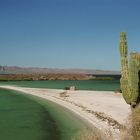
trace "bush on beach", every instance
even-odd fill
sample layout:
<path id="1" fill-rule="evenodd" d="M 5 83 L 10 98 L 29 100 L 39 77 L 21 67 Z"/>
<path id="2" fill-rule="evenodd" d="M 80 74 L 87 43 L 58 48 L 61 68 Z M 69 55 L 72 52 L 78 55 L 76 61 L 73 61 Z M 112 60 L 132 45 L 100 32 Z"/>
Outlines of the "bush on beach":
<path id="1" fill-rule="evenodd" d="M 108 131 L 104 134 L 100 131 L 98 130 L 93 130 L 87 129 L 85 130 L 80 132 L 75 136 L 71 139 L 74 140 L 113 140 L 113 136 L 110 130 Z"/>
<path id="2" fill-rule="evenodd" d="M 73 136 L 75 137 L 71 139 L 73 140 L 101 140 L 101 135 L 98 134 L 93 132 L 90 130 L 87 130 L 80 132 L 75 136 Z"/>

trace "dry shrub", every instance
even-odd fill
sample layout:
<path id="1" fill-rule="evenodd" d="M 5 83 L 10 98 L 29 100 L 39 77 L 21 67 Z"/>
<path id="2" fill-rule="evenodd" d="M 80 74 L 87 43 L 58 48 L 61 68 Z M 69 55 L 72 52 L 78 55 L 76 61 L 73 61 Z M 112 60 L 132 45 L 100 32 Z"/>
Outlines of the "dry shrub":
<path id="1" fill-rule="evenodd" d="M 138 107 L 134 108 L 132 108 L 132 112 L 129 118 L 129 122 L 125 124 L 126 128 L 125 126 L 121 131 L 121 140 L 140 140 L 140 104 Z"/>
<path id="2" fill-rule="evenodd" d="M 81 132 L 80 132 L 73 138 L 71 139 L 74 140 L 113 140 L 113 139 L 112 135 L 110 131 L 105 133 L 107 134 L 106 135 L 97 130 L 92 130 L 86 129 L 88 130 L 85 130 Z"/>
<path id="3" fill-rule="evenodd" d="M 120 131 L 120 140 L 133 140 L 133 137 L 131 131 L 132 133 L 132 128 L 130 122 L 128 122 L 124 125 L 127 125 L 123 127 Z"/>
<path id="4" fill-rule="evenodd" d="M 132 109 L 131 121 L 132 123 L 132 135 L 134 139 L 135 140 L 140 140 L 140 106 L 136 107 L 138 108 Z"/>
<path id="5" fill-rule="evenodd" d="M 101 140 L 101 135 L 97 134 L 96 135 L 93 131 L 89 130 L 85 130 L 81 132 L 80 132 L 73 138 L 71 139 L 74 140 Z"/>

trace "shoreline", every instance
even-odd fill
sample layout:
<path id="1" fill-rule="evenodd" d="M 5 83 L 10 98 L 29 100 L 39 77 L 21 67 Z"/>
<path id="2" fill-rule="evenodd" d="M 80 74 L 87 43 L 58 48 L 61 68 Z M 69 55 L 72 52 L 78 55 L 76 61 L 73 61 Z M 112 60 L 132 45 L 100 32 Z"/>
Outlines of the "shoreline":
<path id="1" fill-rule="evenodd" d="M 68 91 L 67 95 L 69 96 L 67 97 L 60 97 L 59 94 L 65 91 L 63 90 L 59 89 L 50 89 L 34 88 L 30 88 L 11 86 L 0 86 L 0 88 L 3 88 L 22 92 L 23 93 L 29 94 L 40 97 L 44 99 L 46 99 L 62 106 L 66 108 L 76 114 L 81 118 L 91 125 L 94 128 L 96 128 L 102 132 L 107 133 L 111 131 L 112 134 L 115 139 L 119 139 L 120 130 L 122 125 L 126 122 L 129 114 L 131 110 L 130 109 L 129 105 L 127 105 L 121 96 L 121 94 L 112 92 L 104 91 L 90 91 L 86 90 L 82 91 L 83 90 L 73 91 Z"/>

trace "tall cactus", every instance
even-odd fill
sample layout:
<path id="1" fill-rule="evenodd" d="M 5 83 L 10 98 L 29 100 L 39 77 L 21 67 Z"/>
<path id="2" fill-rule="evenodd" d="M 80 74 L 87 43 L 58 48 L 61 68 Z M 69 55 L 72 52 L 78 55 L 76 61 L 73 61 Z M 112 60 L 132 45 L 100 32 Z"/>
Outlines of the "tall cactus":
<path id="1" fill-rule="evenodd" d="M 126 34 L 125 32 L 121 32 L 120 35 L 120 48 L 121 64 L 121 78 L 120 80 L 122 93 L 125 100 L 125 101 L 133 107 L 137 105 L 140 101 L 139 97 L 140 97 L 140 65 L 140 55 L 137 53 L 132 52 L 130 55 L 130 59 L 129 64 L 128 66 L 127 50 L 128 52 L 127 47 Z"/>

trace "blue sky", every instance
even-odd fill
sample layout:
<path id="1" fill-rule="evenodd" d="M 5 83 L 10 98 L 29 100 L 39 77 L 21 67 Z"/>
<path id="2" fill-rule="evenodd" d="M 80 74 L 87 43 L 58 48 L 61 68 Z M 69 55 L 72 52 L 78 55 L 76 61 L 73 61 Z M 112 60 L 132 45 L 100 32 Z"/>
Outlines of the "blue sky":
<path id="1" fill-rule="evenodd" d="M 140 0 L 68 0 L 0 0 L 0 65 L 21 66 L 30 67 L 38 67 L 61 68 L 78 68 L 93 69 L 116 70 L 120 70 L 119 45 L 119 33 L 122 31 L 126 31 L 127 33 L 128 44 L 129 50 L 140 51 Z"/>

